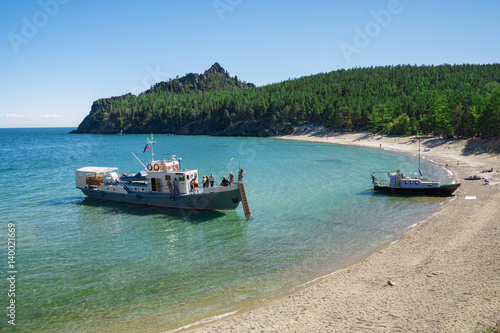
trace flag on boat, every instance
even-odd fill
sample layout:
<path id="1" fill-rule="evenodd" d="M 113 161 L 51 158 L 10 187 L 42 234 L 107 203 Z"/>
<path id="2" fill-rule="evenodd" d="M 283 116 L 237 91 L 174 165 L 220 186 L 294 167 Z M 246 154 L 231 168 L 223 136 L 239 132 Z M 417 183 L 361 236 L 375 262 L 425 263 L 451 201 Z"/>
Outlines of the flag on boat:
<path id="1" fill-rule="evenodd" d="M 144 154 L 149 148 L 149 144 L 147 144 L 144 149 L 143 152 Z"/>

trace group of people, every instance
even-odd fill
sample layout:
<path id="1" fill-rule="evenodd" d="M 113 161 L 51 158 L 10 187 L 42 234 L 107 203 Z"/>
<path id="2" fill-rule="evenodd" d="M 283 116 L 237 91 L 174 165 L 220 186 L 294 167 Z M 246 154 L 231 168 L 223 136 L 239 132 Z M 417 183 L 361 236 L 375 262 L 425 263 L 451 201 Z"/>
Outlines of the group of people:
<path id="1" fill-rule="evenodd" d="M 171 195 L 179 195 L 179 180 L 175 177 L 172 183 L 169 178 L 167 181 L 167 185 L 169 189 Z M 211 187 L 214 187 L 215 179 L 212 172 L 209 176 L 203 176 L 202 183 L 203 189 Z M 199 194 L 199 184 L 196 177 L 190 180 L 190 193 Z M 234 182 L 234 176 L 231 171 L 227 180 L 225 176 L 220 184 L 222 186 L 228 186 Z M 238 175 L 238 182 L 241 182 L 243 179 L 244 170 L 240 168 Z"/>
<path id="2" fill-rule="evenodd" d="M 214 178 L 213 173 L 211 173 L 210 176 L 206 176 L 204 175 L 202 180 L 203 188 L 206 188 L 213 187 L 215 182 L 215 176 Z"/>
<path id="3" fill-rule="evenodd" d="M 223 179 L 220 185 L 223 186 L 227 186 L 233 183 L 234 181 L 234 176 L 232 172 L 231 171 L 227 180 L 226 177 L 223 177 Z M 243 179 L 243 175 L 245 172 L 241 167 L 238 173 L 238 182 L 241 182 Z"/>

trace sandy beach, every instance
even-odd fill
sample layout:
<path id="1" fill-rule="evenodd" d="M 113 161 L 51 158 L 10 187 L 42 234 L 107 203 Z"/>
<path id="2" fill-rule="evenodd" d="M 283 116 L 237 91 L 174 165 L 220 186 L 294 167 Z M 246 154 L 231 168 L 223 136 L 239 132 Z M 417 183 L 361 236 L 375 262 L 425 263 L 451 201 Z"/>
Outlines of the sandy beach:
<path id="1" fill-rule="evenodd" d="M 440 163 L 454 173 L 462 185 L 442 209 L 415 228 L 400 241 L 339 272 L 323 278 L 292 294 L 263 302 L 259 307 L 245 311 L 241 310 L 222 319 L 191 327 L 186 330 L 198 332 L 480 332 L 500 323 L 500 158 L 491 143 L 485 144 L 484 140 L 447 140 L 434 137 L 421 137 L 422 156 Z M 280 139 L 300 140 L 353 145 L 418 154 L 418 140 L 414 137 L 384 137 L 370 133 L 336 133 L 322 128 L 305 126 L 297 129 L 294 134 Z M 468 181 L 463 178 L 474 175 L 489 178 L 489 186 L 482 180 Z M 492 168 L 494 173 L 481 173 Z"/>

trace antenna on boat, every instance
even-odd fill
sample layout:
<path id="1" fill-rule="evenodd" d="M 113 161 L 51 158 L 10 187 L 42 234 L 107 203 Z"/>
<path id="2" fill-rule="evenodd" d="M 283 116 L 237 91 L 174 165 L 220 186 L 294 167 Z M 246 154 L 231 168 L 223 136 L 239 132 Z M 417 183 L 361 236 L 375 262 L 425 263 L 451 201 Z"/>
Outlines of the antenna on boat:
<path id="1" fill-rule="evenodd" d="M 419 145 L 419 166 L 418 170 L 419 174 L 419 180 L 421 175 L 422 176 L 420 161 L 420 150 L 421 152 L 420 145 L 420 138 L 418 139 Z"/>

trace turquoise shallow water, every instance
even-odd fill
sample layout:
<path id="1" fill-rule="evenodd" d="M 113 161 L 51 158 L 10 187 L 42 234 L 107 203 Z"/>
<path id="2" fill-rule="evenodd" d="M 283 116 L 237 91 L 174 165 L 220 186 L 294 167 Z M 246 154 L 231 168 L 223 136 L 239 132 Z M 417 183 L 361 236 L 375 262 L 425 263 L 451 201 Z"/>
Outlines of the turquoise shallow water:
<path id="1" fill-rule="evenodd" d="M 141 167 L 130 152 L 145 160 L 151 155 L 142 153 L 146 140 L 146 135 L 69 135 L 69 129 L 0 129 L 0 178 L 3 186 L 0 192 L 0 209 L 4 231 L 0 240 L 3 281 L 2 304 L 7 307 L 7 222 L 16 224 L 16 330 L 28 332 L 92 332 L 115 331 L 161 332 L 258 303 L 262 299 L 286 292 L 312 279 L 329 273 L 397 238 L 410 227 L 439 208 L 446 198 L 405 198 L 376 195 L 364 189 L 371 186 L 370 171 L 401 169 L 405 173 L 417 171 L 417 158 L 380 150 L 324 144 L 255 138 L 236 138 L 157 135 L 154 148 L 157 159 L 174 154 L 183 159 L 182 166 L 199 170 L 200 175 L 212 172 L 219 180 L 231 171 L 236 174 L 239 164 L 246 170 L 245 185 L 253 219 L 246 221 L 241 207 L 231 212 L 188 212 L 100 201 L 86 197 L 74 186 L 74 170 L 84 166 L 115 166 L 128 173 L 139 171 Z M 451 176 L 437 165 L 424 160 L 421 171 L 446 183 Z M 0 324 L 1 331 L 10 331 L 5 315 Z"/>

